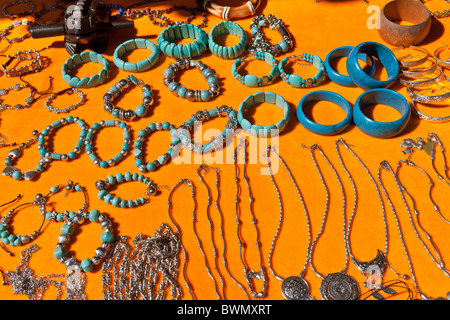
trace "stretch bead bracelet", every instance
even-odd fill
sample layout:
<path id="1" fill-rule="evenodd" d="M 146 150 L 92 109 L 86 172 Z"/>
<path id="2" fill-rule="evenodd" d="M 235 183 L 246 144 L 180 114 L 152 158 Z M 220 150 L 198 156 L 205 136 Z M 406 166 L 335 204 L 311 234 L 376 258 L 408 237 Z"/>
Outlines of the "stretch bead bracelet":
<path id="1" fill-rule="evenodd" d="M 154 171 L 163 165 L 169 162 L 172 156 L 173 148 L 181 141 L 177 138 L 171 138 L 170 146 L 166 153 L 155 160 L 151 162 L 145 163 L 142 158 L 143 157 L 142 148 L 146 137 L 156 131 L 165 130 L 170 131 L 176 127 L 167 122 L 163 123 L 150 123 L 145 129 L 139 130 L 138 135 L 134 143 L 135 150 L 134 151 L 135 164 L 138 168 L 140 172 L 149 172 Z"/>
<path id="2" fill-rule="evenodd" d="M 31 15 L 35 8 L 35 5 L 33 1 L 29 0 L 16 0 L 18 1 L 14 1 L 6 3 L 2 8 L 2 13 L 6 16 L 13 19 L 19 17 L 25 16 L 27 15 Z M 14 5 L 20 5 L 22 4 L 28 4 L 30 7 L 28 11 L 25 11 L 18 13 L 13 14 L 8 12 L 7 9 L 8 8 Z"/>
<path id="3" fill-rule="evenodd" d="M 290 109 L 288 104 L 283 97 L 274 93 L 270 92 L 259 92 L 245 98 L 243 102 L 240 104 L 237 115 L 237 119 L 242 129 L 254 135 L 262 137 L 268 137 L 275 136 L 282 132 L 288 124 L 290 117 Z M 269 125 L 264 127 L 260 125 L 255 124 L 251 124 L 248 120 L 244 118 L 244 112 L 248 109 L 256 104 L 260 104 L 265 102 L 277 105 L 284 113 L 284 117 L 275 125 Z"/>
<path id="4" fill-rule="evenodd" d="M 197 111 L 189 120 L 184 123 L 177 129 L 172 129 L 171 134 L 174 139 L 179 139 L 183 146 L 194 153 L 200 154 L 209 152 L 221 148 L 226 140 L 234 131 L 237 127 L 237 117 L 235 111 L 230 107 L 224 105 L 214 109 L 201 111 Z M 191 137 L 190 130 L 194 127 L 196 120 L 201 122 L 206 121 L 213 117 L 217 117 L 218 116 L 228 117 L 228 120 L 223 131 L 210 140 L 207 144 L 195 143 Z"/>
<path id="5" fill-rule="evenodd" d="M 208 34 L 199 27 L 189 24 L 182 24 L 167 27 L 166 29 L 161 32 L 157 39 L 157 43 L 159 48 L 164 55 L 177 59 L 193 58 L 199 56 L 207 50 L 208 46 Z M 196 40 L 191 43 L 184 44 L 176 44 L 172 41 L 184 39 L 190 39 L 188 38 Z"/>
<path id="6" fill-rule="evenodd" d="M 247 37 L 246 33 L 242 27 L 238 24 L 234 22 L 230 21 L 224 21 L 215 25 L 210 31 L 208 37 L 209 41 L 208 42 L 210 51 L 216 56 L 220 58 L 227 59 L 235 59 L 242 55 L 246 49 L 247 43 Z M 235 35 L 241 39 L 236 45 L 229 47 L 218 45 L 215 41 L 218 37 L 227 34 Z"/>
<path id="7" fill-rule="evenodd" d="M 107 180 L 100 180 L 95 183 L 96 187 L 98 191 L 98 199 L 103 200 L 105 203 L 113 205 L 114 207 L 129 208 L 135 207 L 144 204 L 149 201 L 150 196 L 156 195 L 158 189 L 154 182 L 149 179 L 142 174 L 126 172 L 123 174 L 119 173 L 115 175 L 108 175 Z M 148 197 L 140 197 L 139 199 L 131 200 L 123 200 L 120 198 L 109 193 L 108 193 L 107 189 L 111 186 L 126 182 L 131 182 L 133 181 L 138 181 L 143 183 L 147 185 L 147 190 L 145 194 Z"/>
<path id="8" fill-rule="evenodd" d="M 173 94 L 179 97 L 184 98 L 191 102 L 196 101 L 209 101 L 213 97 L 218 96 L 220 88 L 218 84 L 218 76 L 216 72 L 208 67 L 207 65 L 199 61 L 185 59 L 183 60 L 179 60 L 175 63 L 170 63 L 168 68 L 164 71 L 164 83 Z M 175 74 L 180 70 L 187 69 L 191 67 L 196 67 L 200 71 L 207 82 L 210 90 L 194 90 L 183 87 L 181 83 L 174 81 Z"/>
<path id="9" fill-rule="evenodd" d="M 71 111 L 75 109 L 80 105 L 84 103 L 85 99 L 85 96 L 83 92 L 76 88 L 68 88 L 56 93 L 51 94 L 47 99 L 44 104 L 47 110 L 51 111 L 57 114 L 62 113 L 66 113 Z M 51 102 L 58 96 L 63 94 L 66 93 L 69 95 L 74 94 L 72 93 L 77 93 L 80 99 L 78 102 L 65 108 L 60 109 L 52 107 Z"/>
<path id="10" fill-rule="evenodd" d="M 129 131 L 130 129 L 125 123 L 118 120 L 102 120 L 97 123 L 93 123 L 92 128 L 89 128 L 87 134 L 85 138 L 85 146 L 87 154 L 94 164 L 103 168 L 111 167 L 120 162 L 124 157 L 129 149 L 130 141 L 130 135 Z M 123 144 L 120 152 L 110 159 L 108 161 L 102 160 L 96 155 L 92 142 L 94 136 L 97 131 L 104 127 L 115 127 L 113 126 L 120 127 L 123 131 Z"/>
<path id="11" fill-rule="evenodd" d="M 92 51 L 90 52 L 85 51 L 79 54 L 75 54 L 70 58 L 66 60 L 62 67 L 62 72 L 63 78 L 71 87 L 80 88 L 88 88 L 97 86 L 105 82 L 109 75 L 110 69 L 110 65 L 108 61 L 102 55 Z M 84 64 L 89 62 L 100 63 L 104 67 L 99 73 L 89 77 L 86 76 L 81 78 L 73 77 L 68 73 L 76 66 Z"/>
<path id="12" fill-rule="evenodd" d="M 143 72 L 148 70 L 155 65 L 159 58 L 159 51 L 158 46 L 149 40 L 140 38 L 139 38 L 126 41 L 118 46 L 115 50 L 113 56 L 113 61 L 116 66 L 120 69 L 129 72 Z M 130 62 L 126 62 L 121 59 L 126 53 L 136 49 L 147 49 L 153 53 L 146 59 L 140 61 L 136 63 Z"/>
<path id="13" fill-rule="evenodd" d="M 250 26 L 253 39 L 253 43 L 248 46 L 247 50 L 251 52 L 268 52 L 275 56 L 281 52 L 285 52 L 289 49 L 293 47 L 293 40 L 281 19 L 277 18 L 270 14 L 267 17 L 263 14 L 254 18 L 253 18 Z M 266 26 L 268 25 L 270 29 L 275 29 L 281 34 L 282 40 L 278 43 L 274 45 L 270 45 L 266 40 L 263 33 L 260 29 L 262 26 Z"/>
<path id="14" fill-rule="evenodd" d="M 110 221 L 105 214 L 101 214 L 96 210 L 91 210 L 91 212 L 84 212 L 83 214 L 77 215 L 78 219 L 73 219 L 65 223 L 60 230 L 61 234 L 58 238 L 58 242 L 54 251 L 54 257 L 62 263 L 68 268 L 74 265 L 78 265 L 85 272 L 89 272 L 93 270 L 94 266 L 100 264 L 102 260 L 106 257 L 109 251 L 111 244 L 114 240 L 114 236 L 112 230 Z M 83 224 L 86 219 L 87 218 L 92 222 L 97 222 L 103 230 L 103 233 L 99 236 L 102 243 L 95 251 L 95 256 L 90 259 L 86 258 L 78 262 L 74 257 L 66 258 L 69 252 L 67 248 L 66 248 L 70 241 L 71 236 L 74 234 L 75 230 L 74 226 Z"/>
<path id="15" fill-rule="evenodd" d="M 293 56 L 287 57 L 281 60 L 278 65 L 279 72 L 281 77 L 285 82 L 289 84 L 294 88 L 308 88 L 314 86 L 316 86 L 322 82 L 325 76 L 325 68 L 324 64 L 319 56 L 307 54 L 306 53 L 299 56 Z M 293 74 L 289 74 L 285 72 L 284 68 L 290 59 L 295 59 L 303 61 L 313 65 L 318 71 L 314 77 L 305 79 L 300 76 Z"/>
<path id="16" fill-rule="evenodd" d="M 134 120 L 136 116 L 140 118 L 146 116 L 149 106 L 153 105 L 153 94 L 151 86 L 138 79 L 132 75 L 130 75 L 126 78 L 121 80 L 117 83 L 108 89 L 106 93 L 103 97 L 104 109 L 114 117 L 122 120 L 129 121 Z M 113 105 L 113 101 L 121 94 L 123 90 L 131 84 L 138 86 L 142 89 L 142 102 L 134 111 L 130 109 L 126 110 L 118 108 Z"/>
<path id="17" fill-rule="evenodd" d="M 84 145 L 84 141 L 88 131 L 88 127 L 84 121 L 77 117 L 68 116 L 67 118 L 62 118 L 61 120 L 57 120 L 42 130 L 38 137 L 38 146 L 39 152 L 42 157 L 51 161 L 58 160 L 73 160 L 82 150 Z M 52 132 L 57 129 L 65 125 L 69 125 L 74 123 L 77 124 L 81 129 L 79 138 L 72 152 L 65 154 L 50 152 L 46 146 L 46 141 Z M 45 161 L 41 161 L 42 165 Z"/>
<path id="18" fill-rule="evenodd" d="M 255 87 L 264 86 L 272 83 L 279 75 L 278 63 L 272 54 L 268 52 L 254 52 L 249 55 L 243 58 L 236 59 L 232 66 L 232 73 L 236 80 L 249 87 Z M 243 76 L 238 72 L 238 68 L 242 65 L 248 62 L 249 57 L 253 57 L 257 59 L 262 60 L 270 66 L 272 67 L 270 74 L 266 76 L 260 77 L 255 76 L 257 75 L 247 75 Z"/>

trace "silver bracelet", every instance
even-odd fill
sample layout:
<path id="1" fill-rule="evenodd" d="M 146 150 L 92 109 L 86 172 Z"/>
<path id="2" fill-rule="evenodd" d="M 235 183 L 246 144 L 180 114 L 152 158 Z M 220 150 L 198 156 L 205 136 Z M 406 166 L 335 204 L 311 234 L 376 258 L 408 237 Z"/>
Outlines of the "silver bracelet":
<path id="1" fill-rule="evenodd" d="M 440 117 L 436 117 L 428 116 L 419 111 L 416 104 L 418 103 L 414 100 L 412 102 L 412 108 L 414 113 L 421 119 L 425 121 L 438 123 L 442 123 L 450 121 L 450 116 Z"/>
<path id="2" fill-rule="evenodd" d="M 415 67 L 408 70 L 402 69 L 400 70 L 400 74 L 406 77 L 417 79 L 429 74 L 434 73 L 437 68 L 439 64 L 438 63 L 436 59 L 432 56 L 427 56 L 427 60 L 429 59 L 433 61 L 433 65 L 430 67 Z"/>
<path id="3" fill-rule="evenodd" d="M 66 113 L 74 109 L 85 102 L 85 96 L 83 92 L 76 88 L 69 88 L 53 94 L 49 96 L 45 102 L 45 106 L 47 110 L 51 111 L 57 114 L 60 113 Z M 63 94 L 66 93 L 69 95 L 74 94 L 72 93 L 77 93 L 80 98 L 80 100 L 76 103 L 66 108 L 64 108 L 60 109 L 52 107 L 51 102 L 58 96 Z"/>
<path id="4" fill-rule="evenodd" d="M 423 52 L 424 53 L 424 57 L 414 61 L 404 61 L 403 59 L 409 58 L 413 56 L 409 54 L 408 54 L 404 56 L 397 57 L 397 59 L 399 63 L 402 68 L 409 68 L 418 66 L 426 62 L 428 59 L 429 54 L 427 50 L 424 48 L 411 45 L 411 46 L 408 47 L 408 49 L 412 49 Z M 394 48 L 390 50 L 394 52 L 406 49 L 402 46 L 401 46 Z"/>
<path id="5" fill-rule="evenodd" d="M 437 48 L 434 52 L 434 57 L 437 61 L 440 66 L 444 68 L 450 68 L 450 61 L 448 60 L 445 61 L 439 58 L 439 54 L 443 51 L 447 50 L 448 46 L 449 45 L 445 45 L 445 46 Z"/>
<path id="6" fill-rule="evenodd" d="M 411 80 L 406 80 L 407 77 L 401 78 L 403 77 L 399 77 L 398 80 L 401 84 L 406 86 L 417 87 L 431 85 L 440 82 L 444 77 L 449 81 L 439 67 L 436 71 L 437 71 L 437 76 L 431 78 L 425 77 L 417 79 Z"/>
<path id="7" fill-rule="evenodd" d="M 416 85 L 418 84 L 411 86 L 407 86 L 407 91 L 410 98 L 414 101 L 422 103 L 438 103 L 446 100 L 450 98 L 450 90 L 446 88 L 441 88 L 447 91 L 447 92 L 443 94 L 432 96 L 419 94 L 422 92 L 426 91 L 435 90 L 431 88 L 429 88 L 420 90 L 417 92 L 413 92 L 412 88 L 424 86 L 426 85 Z"/>

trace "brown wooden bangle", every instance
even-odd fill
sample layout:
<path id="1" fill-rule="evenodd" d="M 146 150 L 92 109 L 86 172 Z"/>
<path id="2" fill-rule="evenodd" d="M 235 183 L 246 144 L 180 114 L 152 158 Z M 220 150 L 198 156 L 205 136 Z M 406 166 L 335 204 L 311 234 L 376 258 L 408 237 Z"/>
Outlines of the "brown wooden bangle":
<path id="1" fill-rule="evenodd" d="M 222 6 L 217 4 L 213 1 L 204 1 L 204 9 L 210 13 L 224 20 L 231 20 L 238 19 L 254 15 L 257 9 L 260 4 L 260 0 L 250 0 L 240 6 L 233 7 L 227 6 Z"/>
<path id="2" fill-rule="evenodd" d="M 383 7 L 380 13 L 380 27 L 378 30 L 379 34 L 384 41 L 392 45 L 397 46 L 409 47 L 411 45 L 418 45 L 424 40 L 430 31 L 431 23 L 431 16 L 430 12 L 426 6 L 420 2 L 415 0 L 396 0 L 388 3 Z M 412 25 L 400 25 L 394 21 L 407 21 L 414 24 Z"/>

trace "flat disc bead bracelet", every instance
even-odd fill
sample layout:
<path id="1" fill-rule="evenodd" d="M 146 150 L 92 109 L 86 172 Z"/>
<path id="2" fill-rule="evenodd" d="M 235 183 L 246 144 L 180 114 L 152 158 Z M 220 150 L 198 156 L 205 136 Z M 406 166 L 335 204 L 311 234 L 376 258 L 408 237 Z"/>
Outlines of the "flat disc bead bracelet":
<path id="1" fill-rule="evenodd" d="M 144 117 L 147 113 L 149 107 L 153 104 L 154 100 L 152 88 L 150 85 L 146 84 L 141 80 L 130 74 L 127 78 L 121 80 L 114 85 L 110 87 L 103 97 L 104 109 L 114 117 L 121 120 L 130 121 L 136 118 L 136 117 L 140 118 Z M 130 109 L 126 110 L 114 106 L 113 101 L 122 93 L 124 89 L 128 88 L 130 84 L 140 87 L 142 91 L 142 103 L 137 107 L 133 110 Z"/>
<path id="2" fill-rule="evenodd" d="M 172 157 L 173 148 L 178 145 L 180 141 L 178 138 L 172 137 L 171 140 L 170 146 L 166 153 L 155 160 L 151 162 L 145 163 L 142 158 L 143 154 L 142 151 L 143 143 L 148 135 L 150 135 L 154 132 L 163 130 L 170 131 L 176 127 L 167 122 L 163 123 L 150 123 L 145 129 L 139 130 L 138 135 L 134 143 L 135 151 L 134 149 L 135 164 L 138 168 L 140 172 L 149 172 L 154 171 L 160 167 L 168 163 Z"/>
<path id="3" fill-rule="evenodd" d="M 130 129 L 125 123 L 118 120 L 102 120 L 97 123 L 93 123 L 92 128 L 89 128 L 85 139 L 85 148 L 87 154 L 94 164 L 102 168 L 106 168 L 111 167 L 120 162 L 124 158 L 127 153 L 129 149 L 130 143 Z M 107 161 L 105 160 L 101 160 L 96 154 L 92 142 L 93 138 L 97 131 L 105 127 L 119 127 L 123 132 L 123 144 L 120 151 L 117 154 Z"/>
<path id="4" fill-rule="evenodd" d="M 232 73 L 236 80 L 249 87 L 258 87 L 267 85 L 272 83 L 279 75 L 278 63 L 272 54 L 268 52 L 254 52 L 249 55 L 243 58 L 236 59 L 232 66 Z M 248 63 L 248 59 L 252 57 L 263 61 L 272 67 L 270 74 L 262 77 L 258 77 L 255 75 L 247 75 L 243 76 L 238 72 L 238 68 L 243 64 Z"/>
<path id="5" fill-rule="evenodd" d="M 191 24 L 182 24 L 178 25 L 170 26 L 161 32 L 157 39 L 157 43 L 159 48 L 164 55 L 177 59 L 193 58 L 199 56 L 207 50 L 208 46 L 208 34 L 203 30 L 201 28 Z M 172 41 L 183 39 L 194 39 L 193 43 L 181 44 L 176 44 Z"/>
<path id="6" fill-rule="evenodd" d="M 85 51 L 79 54 L 75 54 L 70 58 L 66 60 L 62 67 L 63 80 L 67 82 L 71 86 L 77 88 L 88 88 L 97 86 L 105 82 L 110 72 L 110 65 L 107 59 L 102 56 L 102 55 L 92 51 L 90 52 Z M 104 68 L 97 74 L 93 75 L 89 77 L 86 76 L 81 78 L 77 77 L 72 77 L 69 72 L 76 67 L 89 62 L 99 63 Z"/>
<path id="7" fill-rule="evenodd" d="M 113 205 L 114 207 L 129 208 L 135 207 L 144 204 L 149 201 L 149 196 L 155 195 L 158 189 L 154 182 L 147 177 L 142 174 L 126 172 L 124 174 L 120 173 L 113 175 L 108 175 L 106 180 L 100 180 L 95 183 L 96 187 L 98 191 L 98 199 L 103 200 L 105 203 Z M 123 200 L 120 198 L 109 193 L 108 193 L 107 189 L 111 186 L 116 185 L 127 182 L 131 182 L 134 181 L 138 181 L 143 183 L 147 185 L 147 190 L 145 194 L 148 197 L 140 197 L 139 199 L 129 200 Z"/>
<path id="8" fill-rule="evenodd" d="M 179 60 L 175 63 L 170 63 L 168 68 L 164 71 L 164 84 L 168 86 L 169 90 L 176 96 L 187 99 L 189 101 L 209 101 L 213 97 L 219 95 L 220 86 L 218 84 L 218 76 L 216 72 L 208 67 L 207 65 L 200 61 L 195 61 L 187 59 Z M 174 81 L 175 74 L 180 70 L 187 69 L 191 67 L 196 67 L 201 73 L 208 83 L 209 89 L 199 90 L 188 89 L 182 86 L 182 84 Z"/>

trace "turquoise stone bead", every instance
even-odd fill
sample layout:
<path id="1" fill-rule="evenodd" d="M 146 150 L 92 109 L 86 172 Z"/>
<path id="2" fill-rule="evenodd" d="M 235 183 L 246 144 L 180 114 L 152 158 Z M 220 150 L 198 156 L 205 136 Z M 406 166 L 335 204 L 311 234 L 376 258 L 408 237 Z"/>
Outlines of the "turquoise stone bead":
<path id="1" fill-rule="evenodd" d="M 257 87 L 258 85 L 258 77 L 254 75 L 245 75 L 243 78 L 243 82 L 246 86 L 251 87 Z"/>
<path id="2" fill-rule="evenodd" d="M 113 195 L 109 194 L 107 194 L 104 198 L 104 202 L 108 204 L 110 203 L 113 197 Z"/>
<path id="3" fill-rule="evenodd" d="M 102 242 L 111 243 L 114 241 L 114 237 L 112 233 L 110 232 L 105 232 L 103 233 L 102 233 L 100 237 Z"/>
<path id="4" fill-rule="evenodd" d="M 12 177 L 16 180 L 17 180 L 21 179 L 23 175 L 22 174 L 20 171 L 15 171 L 14 173 L 13 171 Z"/>
<path id="5" fill-rule="evenodd" d="M 84 272 L 88 272 L 92 271 L 93 267 L 93 265 L 90 259 L 86 258 L 87 259 L 82 260 L 80 264 L 80 266 L 83 270 Z"/>
<path id="6" fill-rule="evenodd" d="M 146 169 L 149 171 L 153 171 L 155 167 L 153 163 L 151 162 L 146 165 Z"/>
<path id="7" fill-rule="evenodd" d="M 107 195 L 107 191 L 105 190 L 100 190 L 98 193 L 98 197 L 100 200 L 104 198 L 103 197 Z"/>
<path id="8" fill-rule="evenodd" d="M 74 231 L 74 229 L 72 225 L 65 224 L 61 227 L 60 232 L 63 234 L 68 235 L 72 235 Z"/>
<path id="9" fill-rule="evenodd" d="M 91 222 L 95 222 L 98 221 L 98 220 L 100 213 L 98 210 L 94 209 L 89 212 L 89 219 Z"/>
<path id="10" fill-rule="evenodd" d="M 211 97 L 211 94 L 209 90 L 202 90 L 200 94 L 201 100 L 204 101 L 209 101 Z"/>
<path id="11" fill-rule="evenodd" d="M 144 117 L 146 115 L 147 111 L 147 110 L 143 105 L 139 105 L 135 110 L 136 115 L 139 117 Z"/>
<path id="12" fill-rule="evenodd" d="M 114 197 L 112 201 L 111 202 L 112 205 L 116 207 L 120 205 L 119 204 L 121 200 L 119 197 Z"/>
<path id="13" fill-rule="evenodd" d="M 60 259 L 64 257 L 66 257 L 67 253 L 67 249 L 65 248 L 56 248 L 58 249 L 54 250 L 54 256 L 56 259 Z"/>
<path id="14" fill-rule="evenodd" d="M 100 163 L 100 167 L 105 168 L 109 165 L 108 164 L 107 161 L 101 161 Z"/>

